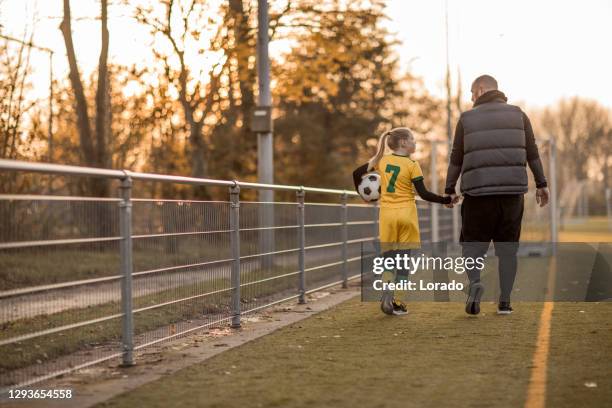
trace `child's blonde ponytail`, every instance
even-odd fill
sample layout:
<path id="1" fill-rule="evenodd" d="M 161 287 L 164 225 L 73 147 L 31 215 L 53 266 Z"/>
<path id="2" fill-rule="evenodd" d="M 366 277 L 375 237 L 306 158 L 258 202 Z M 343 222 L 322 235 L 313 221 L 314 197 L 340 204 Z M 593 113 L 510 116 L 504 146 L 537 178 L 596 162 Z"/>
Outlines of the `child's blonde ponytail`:
<path id="1" fill-rule="evenodd" d="M 393 151 L 399 148 L 402 140 L 414 140 L 414 136 L 411 130 L 406 127 L 397 127 L 399 128 L 394 128 L 382 134 L 379 140 L 376 154 L 368 162 L 368 171 L 372 171 L 378 164 L 384 155 L 386 147 L 388 147 Z"/>
<path id="2" fill-rule="evenodd" d="M 387 144 L 387 140 L 392 131 L 386 131 L 380 136 L 379 140 L 376 153 L 369 161 L 368 167 L 367 171 L 372 171 L 378 164 L 384 155 Z"/>

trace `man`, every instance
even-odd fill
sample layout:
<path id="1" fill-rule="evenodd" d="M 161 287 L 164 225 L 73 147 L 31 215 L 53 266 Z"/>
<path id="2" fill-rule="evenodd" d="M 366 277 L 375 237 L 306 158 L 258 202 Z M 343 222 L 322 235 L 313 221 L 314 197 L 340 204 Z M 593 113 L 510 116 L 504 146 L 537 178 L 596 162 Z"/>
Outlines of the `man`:
<path id="1" fill-rule="evenodd" d="M 498 83 L 492 76 L 482 75 L 474 81 L 471 88 L 473 109 L 462 113 L 456 127 L 446 181 L 445 193 L 451 196 L 454 204 L 458 199 L 455 190 L 456 182 L 461 174 L 461 192 L 464 198 L 461 210 L 462 220 L 461 239 L 464 257 L 477 258 L 485 254 L 492 240 L 499 260 L 500 289 L 501 293 L 498 304 L 498 314 L 512 314 L 510 296 L 517 269 L 517 253 L 524 205 L 523 196 L 528 190 L 527 164 L 534 176 L 537 188 L 536 199 L 541 208 L 550 200 L 547 184 L 531 124 L 526 114 L 518 107 L 508 104 L 506 96 L 498 90 Z M 474 268 L 467 270 L 470 283 L 466 309 L 467 314 L 477 315 L 480 311 L 480 301 L 484 288 L 480 281 L 480 269 Z"/>

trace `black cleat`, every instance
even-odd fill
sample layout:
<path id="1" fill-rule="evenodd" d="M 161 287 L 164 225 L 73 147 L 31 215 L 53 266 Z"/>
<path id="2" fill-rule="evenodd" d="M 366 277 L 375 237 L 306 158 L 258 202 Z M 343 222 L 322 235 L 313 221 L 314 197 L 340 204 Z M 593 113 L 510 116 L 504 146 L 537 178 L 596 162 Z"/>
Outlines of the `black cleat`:
<path id="1" fill-rule="evenodd" d="M 513 310 L 511 306 L 510 302 L 505 302 L 501 301 L 498 303 L 497 314 L 500 315 L 507 315 L 512 314 Z"/>
<path id="2" fill-rule="evenodd" d="M 393 303 L 393 315 L 404 315 L 408 313 L 407 306 L 405 303 L 399 300 L 394 299 L 392 305 Z"/>
<path id="3" fill-rule="evenodd" d="M 465 309 L 466 313 L 471 315 L 475 315 L 479 314 L 480 310 L 480 300 L 484 291 L 484 286 L 479 282 L 477 282 L 469 285 L 469 293 Z"/>

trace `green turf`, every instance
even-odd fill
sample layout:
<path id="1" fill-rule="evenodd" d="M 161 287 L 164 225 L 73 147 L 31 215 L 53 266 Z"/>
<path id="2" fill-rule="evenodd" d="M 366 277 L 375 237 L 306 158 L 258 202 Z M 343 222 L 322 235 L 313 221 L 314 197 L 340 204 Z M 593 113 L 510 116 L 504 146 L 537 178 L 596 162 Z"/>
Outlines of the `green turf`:
<path id="1" fill-rule="evenodd" d="M 561 223 L 561 229 L 567 231 L 577 231 L 600 232 L 610 232 L 610 225 L 608 217 L 604 216 L 592 216 L 581 219 L 572 219 L 565 221 Z"/>
<path id="2" fill-rule="evenodd" d="M 612 407 L 612 303 L 579 303 L 561 302 L 555 304 L 552 317 L 550 351 L 548 369 L 547 399 L 549 407 Z M 585 384 L 592 385 L 588 388 Z"/>
<path id="3" fill-rule="evenodd" d="M 593 216 L 581 219 L 562 220 L 559 226 L 559 241 L 564 242 L 612 242 L 612 228 L 608 217 L 602 216 Z"/>
<path id="4" fill-rule="evenodd" d="M 382 315 L 377 304 L 351 300 L 326 312 L 224 353 L 201 364 L 193 366 L 104 403 L 102 407 L 129 407 L 133 406 L 164 407 L 171 406 L 194 407 L 304 407 L 327 406 L 341 407 L 474 406 L 521 406 L 525 399 L 541 306 L 537 303 L 517 303 L 517 313 L 511 316 L 496 316 L 493 303 L 484 304 L 482 314 L 476 318 L 466 316 L 461 303 L 410 303 L 410 315 L 398 318 Z"/>
<path id="5" fill-rule="evenodd" d="M 517 303 L 512 316 L 495 316 L 493 303 L 485 303 L 480 317 L 466 317 L 460 303 L 410 303 L 411 314 L 400 318 L 386 317 L 379 312 L 378 305 L 351 300 L 329 311 L 290 326 L 240 347 L 103 403 L 98 407 L 129 407 L 139 405 L 151 407 L 181 406 L 188 407 L 312 407 L 317 406 L 418 407 L 463 406 L 478 407 L 520 407 L 524 405 L 531 371 L 542 303 Z M 554 304 L 548 371 L 546 407 L 603 407 L 612 405 L 612 367 L 609 363 L 612 346 L 612 303 L 575 303 L 564 302 Z"/>

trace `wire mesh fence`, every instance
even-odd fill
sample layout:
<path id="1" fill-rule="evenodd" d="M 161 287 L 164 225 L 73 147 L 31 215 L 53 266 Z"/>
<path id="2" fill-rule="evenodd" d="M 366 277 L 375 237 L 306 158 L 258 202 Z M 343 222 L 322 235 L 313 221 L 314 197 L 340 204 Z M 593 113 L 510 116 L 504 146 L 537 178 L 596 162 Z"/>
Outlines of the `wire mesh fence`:
<path id="1" fill-rule="evenodd" d="M 525 194 L 524 199 L 523 225 L 521 233 L 521 240 L 528 241 L 533 243 L 542 242 L 557 242 L 557 227 L 556 222 L 558 218 L 557 188 L 556 171 L 556 150 L 554 142 L 554 138 L 547 140 L 537 140 L 539 147 L 539 152 L 543 167 L 547 175 L 548 185 L 551 196 L 550 205 L 546 207 L 540 207 L 536 200 L 535 182 L 530 176 L 529 181 L 529 191 Z"/>
<path id="2" fill-rule="evenodd" d="M 3 386 L 24 383 L 121 355 L 121 322 L 119 261 L 118 210 L 119 199 L 103 198 L 43 196 L 13 196 L 0 199 L 3 226 L 0 233 L 0 340 L 0 376 Z M 101 217 L 105 221 L 101 223 L 91 222 Z"/>
<path id="3" fill-rule="evenodd" d="M 0 232 L 0 386 L 4 389 L 25 386 L 74 370 L 120 357 L 125 364 L 133 364 L 135 351 L 208 327 L 228 323 L 240 325 L 240 317 L 293 297 L 303 302 L 307 293 L 336 284 L 343 284 L 360 274 L 361 244 L 375 240 L 378 234 L 378 211 L 377 206 L 359 203 L 354 192 L 188 178 L 108 170 L 99 175 L 96 170 L 68 166 L 38 165 L 0 161 L 0 169 L 104 177 L 119 180 L 121 184 L 114 197 L 95 197 L 0 194 L 0 211 L 3 225 Z M 148 181 L 220 186 L 229 189 L 228 201 L 177 200 L 131 197 L 132 183 Z M 239 189 L 279 189 L 296 193 L 295 201 L 275 202 L 240 201 Z M 431 206 L 419 201 L 418 208 L 423 242 L 432 240 Z M 439 238 L 449 239 L 450 211 L 442 210 L 437 224 Z M 330 202 L 308 202 L 309 192 L 330 197 Z"/>
<path id="4" fill-rule="evenodd" d="M 133 251 L 132 295 L 134 327 L 134 349 L 137 350 L 183 334 L 225 319 L 229 316 L 230 278 L 229 227 L 228 218 L 229 202 L 215 201 L 132 199 Z"/>

